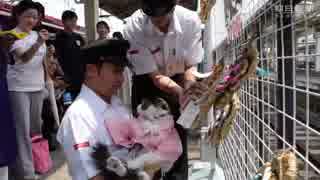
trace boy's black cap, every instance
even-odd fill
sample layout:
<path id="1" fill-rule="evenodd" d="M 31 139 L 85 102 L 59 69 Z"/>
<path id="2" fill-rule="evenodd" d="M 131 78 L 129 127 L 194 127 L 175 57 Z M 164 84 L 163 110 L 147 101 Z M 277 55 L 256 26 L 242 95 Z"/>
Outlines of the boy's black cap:
<path id="1" fill-rule="evenodd" d="M 142 11 L 147 15 L 153 17 L 163 16 L 169 13 L 174 8 L 177 3 L 177 0 L 142 0 Z"/>
<path id="2" fill-rule="evenodd" d="M 127 55 L 128 49 L 129 51 L 130 46 L 129 42 L 127 40 L 119 39 L 108 39 L 106 40 L 98 40 L 93 42 L 86 46 L 81 49 L 82 58 L 84 63 L 87 64 L 96 64 L 105 62 L 110 63 L 121 66 L 126 66 L 131 67 L 131 65 L 128 60 Z"/>

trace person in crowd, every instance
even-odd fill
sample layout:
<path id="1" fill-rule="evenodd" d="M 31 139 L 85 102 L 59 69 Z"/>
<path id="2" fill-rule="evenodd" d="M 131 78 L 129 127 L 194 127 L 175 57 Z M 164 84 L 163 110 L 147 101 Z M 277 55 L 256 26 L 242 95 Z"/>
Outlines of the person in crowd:
<path id="1" fill-rule="evenodd" d="M 130 51 L 130 58 L 135 74 L 133 77 L 132 98 L 132 110 L 136 113 L 136 108 L 141 102 L 143 98 L 154 97 L 162 97 L 168 102 L 170 107 L 173 111 L 174 119 L 177 120 L 180 115 L 180 100 L 184 95 L 185 90 L 196 84 L 196 78 L 192 73 L 197 70 L 197 64 L 201 62 L 203 55 L 203 51 L 201 37 L 201 22 L 196 12 L 194 12 L 178 5 L 176 0 L 142 0 L 142 9 L 138 10 L 129 17 L 123 31 L 125 39 L 128 39 L 132 47 Z M 183 146 L 183 153 L 170 171 L 166 173 L 165 179 L 172 180 L 188 180 L 187 136 L 187 131 L 181 126 L 177 124 L 175 126 L 179 133 Z"/>
<path id="2" fill-rule="evenodd" d="M 103 21 L 99 21 L 96 26 L 98 35 L 98 40 L 108 39 L 107 38 L 109 37 L 110 29 L 109 24 L 108 26 L 107 22 Z"/>
<path id="3" fill-rule="evenodd" d="M 68 10 L 63 12 L 62 16 L 62 20 L 64 27 L 63 31 L 57 33 L 55 45 L 57 57 L 63 71 L 65 80 L 70 85 L 66 90 L 71 93 L 73 100 L 77 96 L 80 91 L 83 78 L 84 65 L 81 61 L 79 55 L 80 57 L 80 49 L 85 43 L 84 39 L 78 34 L 74 32 L 77 26 L 77 20 L 78 18 L 76 13 Z"/>
<path id="4" fill-rule="evenodd" d="M 23 33 L 18 34 L 17 32 L 13 31 L 1 31 L 0 34 L 0 100 L 1 98 L 0 105 L 0 114 L 1 118 L 0 135 L 0 140 L 3 145 L 0 149 L 0 180 L 8 180 L 8 166 L 15 162 L 16 155 L 17 151 L 16 136 L 16 131 L 15 126 L 12 115 L 12 111 L 10 107 L 8 90 L 7 81 L 7 64 L 13 61 L 12 57 L 9 53 L 10 49 L 15 41 L 22 38 L 27 35 Z"/>
<path id="5" fill-rule="evenodd" d="M 53 42 L 48 42 L 47 45 L 47 51 L 48 49 L 47 58 L 47 63 L 48 69 L 47 67 L 48 75 L 53 82 L 54 84 L 55 89 L 63 89 L 67 87 L 68 87 L 68 85 L 63 79 L 64 73 L 56 57 L 56 52 L 55 47 L 53 44 Z"/>
<path id="6" fill-rule="evenodd" d="M 55 56 L 55 48 L 52 41 L 48 40 L 46 44 L 47 44 L 47 48 L 46 71 L 47 71 L 46 86 L 47 91 L 43 106 L 42 115 L 43 122 L 42 127 L 43 137 L 48 140 L 49 146 L 50 151 L 54 151 L 56 148 L 54 135 L 57 129 L 56 127 L 60 122 L 60 118 L 63 112 L 62 104 L 59 102 L 59 98 L 64 90 L 68 85 L 64 82 L 63 78 L 64 74 Z"/>
<path id="7" fill-rule="evenodd" d="M 67 159 L 69 170 L 73 180 L 104 180 L 104 178 L 100 173 L 95 164 L 91 154 L 98 143 L 109 145 L 113 144 L 112 138 L 105 126 L 105 121 L 116 119 L 125 119 L 130 118 L 130 114 L 126 107 L 121 102 L 119 98 L 115 95 L 120 88 L 124 80 L 123 76 L 124 68 L 129 65 L 126 55 L 129 48 L 129 44 L 127 40 L 109 39 L 105 41 L 97 41 L 86 47 L 82 51 L 83 55 L 83 59 L 86 64 L 85 79 L 79 95 L 73 103 L 68 109 L 63 119 L 57 135 L 58 141 L 62 146 Z"/>
<path id="8" fill-rule="evenodd" d="M 31 0 L 21 0 L 13 9 L 13 17 L 16 22 L 16 26 L 13 30 L 19 33 L 26 33 L 29 35 L 24 38 L 15 42 L 10 50 L 14 57 L 14 61 L 8 67 L 8 71 L 7 75 L 9 96 L 13 112 L 14 110 L 13 116 L 16 128 L 17 144 L 18 151 L 16 161 L 10 169 L 15 177 L 15 179 L 32 180 L 37 178 L 33 164 L 31 136 L 37 134 L 41 134 L 41 115 L 43 100 L 43 91 L 45 84 L 44 60 L 46 56 L 46 47 L 45 42 L 48 38 L 48 30 L 43 29 L 38 32 L 33 31 L 34 28 L 39 22 L 41 10 L 37 4 Z"/>
<path id="9" fill-rule="evenodd" d="M 37 31 L 41 31 L 39 30 L 43 29 L 42 22 L 45 18 L 45 10 L 44 6 L 40 3 L 39 2 L 35 2 L 35 3 L 38 7 L 39 11 L 39 20 L 37 25 L 35 26 L 34 30 Z"/>
<path id="10" fill-rule="evenodd" d="M 131 72 L 130 68 L 125 68 L 124 77 L 124 81 L 123 85 L 119 91 L 118 90 L 117 96 L 120 97 L 120 98 L 124 104 L 125 104 L 129 107 L 131 103 L 131 95 L 130 97 L 131 91 L 131 78 L 132 70 Z M 117 31 L 118 32 L 114 32 L 112 35 L 113 38 L 122 39 L 123 39 L 123 36 L 121 32 Z"/>

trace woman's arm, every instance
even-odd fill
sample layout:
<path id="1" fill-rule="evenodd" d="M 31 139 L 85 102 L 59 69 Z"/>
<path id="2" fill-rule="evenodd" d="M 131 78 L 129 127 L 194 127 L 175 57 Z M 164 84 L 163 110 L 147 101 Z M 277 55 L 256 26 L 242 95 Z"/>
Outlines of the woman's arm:
<path id="1" fill-rule="evenodd" d="M 43 30 L 40 31 L 39 34 L 37 41 L 26 51 L 24 52 L 19 48 L 13 51 L 13 54 L 17 57 L 22 60 L 23 63 L 27 63 L 28 62 L 33 58 L 35 54 L 43 44 L 47 39 L 48 41 L 49 35 L 48 31 L 43 29 Z"/>
<path id="2" fill-rule="evenodd" d="M 22 62 L 25 63 L 29 62 L 34 56 L 35 54 L 42 45 L 42 44 L 37 41 L 36 43 L 31 46 L 32 47 L 28 49 L 28 50 L 24 52 L 19 48 L 13 51 L 13 54 L 20 59 L 21 59 Z"/>

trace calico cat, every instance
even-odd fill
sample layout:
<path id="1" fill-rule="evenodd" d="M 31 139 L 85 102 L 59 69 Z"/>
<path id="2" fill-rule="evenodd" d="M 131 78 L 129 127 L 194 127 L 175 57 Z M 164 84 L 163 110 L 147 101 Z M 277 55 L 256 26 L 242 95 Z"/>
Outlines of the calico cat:
<path id="1" fill-rule="evenodd" d="M 103 169 L 105 175 L 112 179 L 119 180 L 127 180 L 128 178 L 134 180 L 152 180 L 159 179 L 161 176 L 160 167 L 162 171 L 168 171 L 176 160 L 178 159 L 182 152 L 182 148 L 179 136 L 174 127 L 174 121 L 168 104 L 162 98 L 156 98 L 152 99 L 145 99 L 138 107 L 139 118 L 135 119 L 107 121 L 106 124 L 108 131 L 116 145 L 122 148 L 126 148 L 128 152 L 126 160 L 120 160 L 120 158 L 113 156 L 109 153 L 108 147 L 98 146 L 94 152 L 93 156 L 99 169 Z"/>

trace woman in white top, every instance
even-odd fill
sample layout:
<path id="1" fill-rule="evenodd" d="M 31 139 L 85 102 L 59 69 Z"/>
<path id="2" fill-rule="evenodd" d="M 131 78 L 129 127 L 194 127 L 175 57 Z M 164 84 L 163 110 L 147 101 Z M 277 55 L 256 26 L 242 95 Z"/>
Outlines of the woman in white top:
<path id="1" fill-rule="evenodd" d="M 11 51 L 14 56 L 14 63 L 8 67 L 7 77 L 9 94 L 16 126 L 17 136 L 18 152 L 16 162 L 10 170 L 15 171 L 11 174 L 16 175 L 16 179 L 32 180 L 36 179 L 32 156 L 31 140 L 30 136 L 32 135 L 41 133 L 41 113 L 43 101 L 43 90 L 45 86 L 45 80 L 44 65 L 43 61 L 46 56 L 46 48 L 45 41 L 48 40 L 48 31 L 42 30 L 38 33 L 31 30 L 40 22 L 41 10 L 37 4 L 31 0 L 24 0 L 14 7 L 12 14 L 16 24 L 15 31 L 28 33 L 27 37 L 21 40 L 16 41 L 12 47 Z"/>

